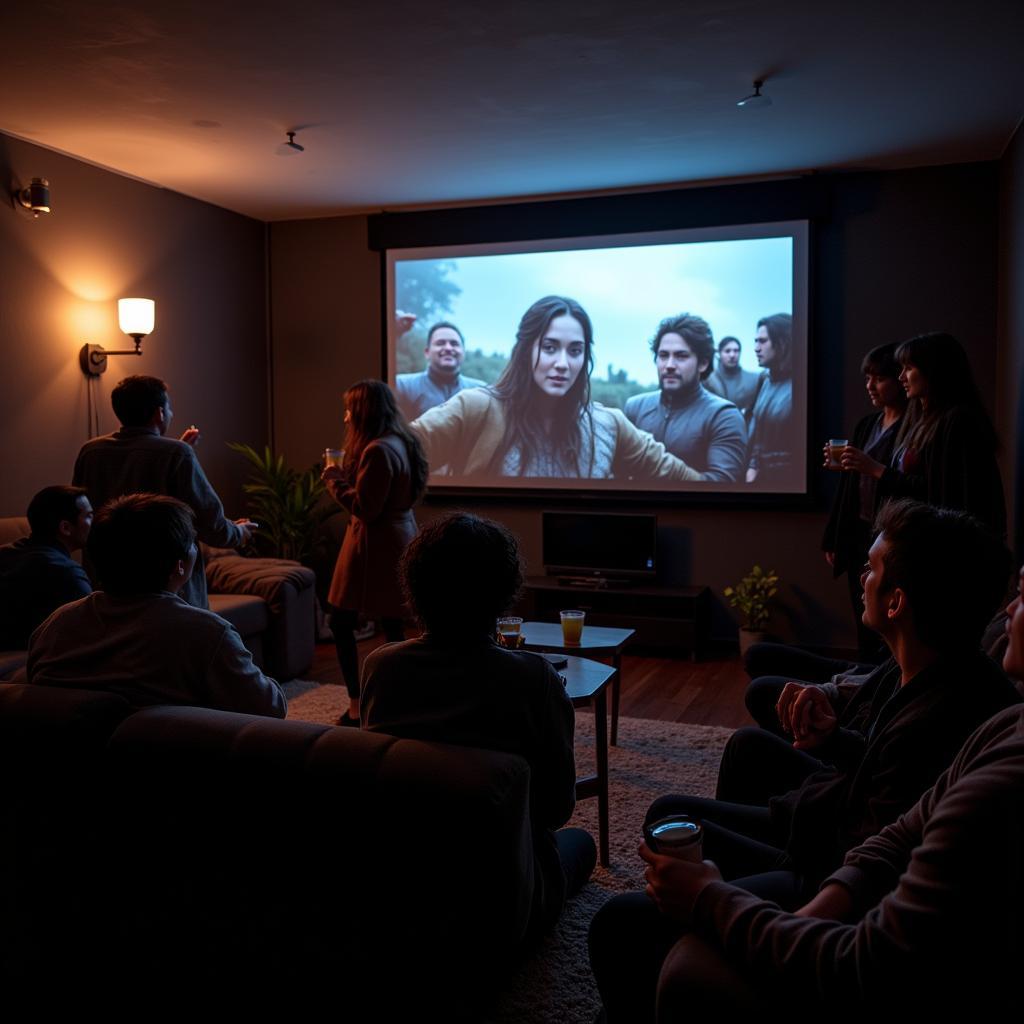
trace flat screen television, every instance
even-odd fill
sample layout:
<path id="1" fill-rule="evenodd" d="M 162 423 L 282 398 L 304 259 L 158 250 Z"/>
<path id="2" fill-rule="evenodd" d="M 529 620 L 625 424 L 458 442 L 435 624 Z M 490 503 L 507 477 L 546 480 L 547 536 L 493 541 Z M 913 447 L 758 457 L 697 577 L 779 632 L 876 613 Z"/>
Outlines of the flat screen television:
<path id="1" fill-rule="evenodd" d="M 588 513 L 543 511 L 542 516 L 542 555 L 546 573 L 553 576 L 599 580 L 629 579 L 654 581 L 657 571 L 657 517 L 651 514 Z"/>
<path id="2" fill-rule="evenodd" d="M 807 493 L 808 271 L 809 221 L 791 221 L 631 234 L 386 250 L 387 378 L 428 452 L 431 490 L 515 489 L 730 496 Z"/>

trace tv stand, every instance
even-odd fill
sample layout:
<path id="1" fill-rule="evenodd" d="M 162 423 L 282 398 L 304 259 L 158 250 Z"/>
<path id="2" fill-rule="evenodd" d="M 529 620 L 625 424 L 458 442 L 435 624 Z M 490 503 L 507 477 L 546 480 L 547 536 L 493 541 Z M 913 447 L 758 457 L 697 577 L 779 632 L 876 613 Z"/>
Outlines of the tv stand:
<path id="1" fill-rule="evenodd" d="M 696 661 L 708 643 L 710 630 L 710 590 L 706 587 L 689 587 L 673 588 L 631 584 L 607 579 L 540 576 L 531 576 L 526 579 L 523 612 L 525 618 L 543 621 L 557 621 L 561 610 L 571 607 L 587 612 L 586 622 L 593 625 L 635 629 L 635 645 L 670 653 L 686 653 Z"/>
<path id="2" fill-rule="evenodd" d="M 618 589 L 626 589 L 631 585 L 631 581 L 627 579 L 619 579 L 597 576 L 584 577 L 560 576 L 556 578 L 559 586 L 575 588 L 581 588 L 597 590 L 612 587 Z"/>

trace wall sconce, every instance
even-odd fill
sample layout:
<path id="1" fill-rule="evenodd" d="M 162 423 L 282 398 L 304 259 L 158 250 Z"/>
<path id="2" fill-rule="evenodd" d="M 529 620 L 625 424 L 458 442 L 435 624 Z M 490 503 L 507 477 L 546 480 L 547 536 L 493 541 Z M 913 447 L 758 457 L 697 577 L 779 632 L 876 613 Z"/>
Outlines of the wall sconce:
<path id="1" fill-rule="evenodd" d="M 24 189 L 16 190 L 14 194 L 16 199 L 23 207 L 32 212 L 34 217 L 38 218 L 39 213 L 51 213 L 49 186 L 47 179 L 37 177 L 32 179 L 30 185 Z"/>
<path id="2" fill-rule="evenodd" d="M 80 351 L 79 358 L 81 369 L 88 376 L 96 378 L 107 370 L 107 357 L 111 355 L 142 355 L 141 347 L 142 339 L 154 330 L 155 322 L 155 300 L 140 298 L 124 298 L 118 300 L 118 318 L 121 331 L 134 339 L 135 346 L 134 350 L 105 350 L 101 344 L 85 344 Z"/>

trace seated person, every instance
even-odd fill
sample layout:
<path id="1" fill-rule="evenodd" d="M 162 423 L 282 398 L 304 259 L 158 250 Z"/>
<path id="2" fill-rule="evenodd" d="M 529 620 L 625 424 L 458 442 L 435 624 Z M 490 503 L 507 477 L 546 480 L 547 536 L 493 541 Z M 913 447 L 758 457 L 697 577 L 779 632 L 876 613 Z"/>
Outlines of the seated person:
<path id="1" fill-rule="evenodd" d="M 846 686 L 863 682 L 875 671 L 878 665 L 825 657 L 795 646 L 767 642 L 750 645 L 744 657 L 744 666 L 751 680 L 743 698 L 748 712 L 761 728 L 784 735 L 777 713 L 779 699 L 788 682 L 807 684 Z M 986 627 L 981 640 L 981 648 L 996 665 L 1002 665 L 1006 646 L 1006 610 L 1000 607 Z M 1023 695 L 1021 680 L 1011 679 Z"/>
<path id="2" fill-rule="evenodd" d="M 744 667 L 751 680 L 744 696 L 747 711 L 758 725 L 780 735 L 784 734 L 775 711 L 783 689 L 789 681 L 821 685 L 830 683 L 838 685 L 848 681 L 863 681 L 876 669 L 878 665 L 826 657 L 794 646 L 768 642 L 751 644 L 744 656 Z"/>
<path id="3" fill-rule="evenodd" d="M 0 650 L 27 650 L 30 635 L 56 608 L 89 594 L 92 588 L 85 570 L 69 556 L 83 547 L 89 534 L 93 513 L 85 489 L 58 485 L 44 488 L 32 498 L 27 510 L 31 536 L 0 547 Z"/>
<path id="4" fill-rule="evenodd" d="M 536 879 L 529 931 L 534 938 L 556 921 L 565 898 L 573 896 L 589 878 L 597 859 L 593 838 L 581 829 L 561 829 L 572 813 L 575 801 L 574 712 L 559 675 L 541 655 L 501 648 L 494 640 L 496 618 L 507 612 L 522 584 L 522 568 L 516 539 L 500 524 L 459 512 L 427 525 L 408 546 L 400 570 L 410 604 L 425 631 L 420 637 L 376 649 L 364 662 L 360 708 L 363 728 L 392 735 L 507 752 L 522 756 L 530 766 L 530 802 Z"/>
<path id="5" fill-rule="evenodd" d="M 1001 541 L 966 514 L 902 500 L 882 507 L 864 578 L 864 624 L 879 633 L 894 656 L 860 684 L 821 687 L 789 683 L 780 701 L 779 717 L 794 744 L 759 728 L 740 729 L 731 738 L 722 759 L 716 800 L 679 796 L 662 797 L 648 810 L 648 822 L 678 812 L 704 821 L 704 851 L 734 883 L 791 910 L 805 901 L 851 849 L 905 813 L 949 765 L 971 730 L 1020 699 L 1006 675 L 979 649 L 981 633 L 1005 591 L 1010 555 Z M 657 971 L 678 933 L 642 893 L 615 897 L 601 909 L 591 926 L 591 957 L 609 1019 L 652 1019 Z"/>
<path id="6" fill-rule="evenodd" d="M 190 705 L 285 718 L 288 702 L 277 683 L 259 672 L 233 626 L 212 612 L 189 605 L 178 596 L 195 567 L 197 552 L 193 511 L 184 502 L 165 496 L 134 494 L 115 499 L 97 511 L 88 546 L 102 589 L 57 610 L 32 635 L 26 669 L 29 683 L 110 691 L 121 695 L 136 708 L 162 704 Z"/>
<path id="7" fill-rule="evenodd" d="M 910 1019 L 932 1014 L 947 1018 L 966 1009 L 974 1017 L 1000 1014 L 1019 1001 L 1019 969 L 1023 952 L 1020 919 L 1024 890 L 1024 708 L 1019 704 L 994 716 L 969 738 L 949 768 L 911 810 L 879 834 L 848 853 L 842 866 L 827 878 L 817 896 L 792 915 L 724 881 L 712 862 L 690 863 L 640 850 L 647 867 L 647 894 L 678 933 L 690 932 L 674 946 L 664 963 L 657 987 L 658 1021 L 690 1020 L 695 1012 L 748 1008 L 811 1019 L 846 1018 L 867 1019 L 883 1010 L 885 1019 Z M 1012 677 L 1024 679 L 1024 574 L 1022 570 L 1018 595 L 1009 608 L 1008 643 L 1002 667 Z"/>

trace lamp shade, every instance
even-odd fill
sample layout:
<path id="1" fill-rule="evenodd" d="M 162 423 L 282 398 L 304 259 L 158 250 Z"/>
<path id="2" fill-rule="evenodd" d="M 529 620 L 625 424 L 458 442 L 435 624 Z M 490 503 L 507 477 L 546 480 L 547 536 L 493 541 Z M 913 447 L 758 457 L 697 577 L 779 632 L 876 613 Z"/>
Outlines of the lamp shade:
<path id="1" fill-rule="evenodd" d="M 141 336 L 150 334 L 154 330 L 155 320 L 155 304 L 154 300 L 142 298 L 120 298 L 118 302 L 118 313 L 120 330 L 128 336 Z"/>

